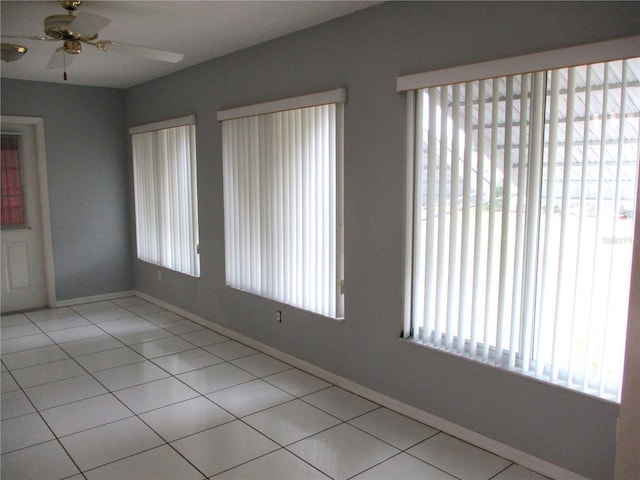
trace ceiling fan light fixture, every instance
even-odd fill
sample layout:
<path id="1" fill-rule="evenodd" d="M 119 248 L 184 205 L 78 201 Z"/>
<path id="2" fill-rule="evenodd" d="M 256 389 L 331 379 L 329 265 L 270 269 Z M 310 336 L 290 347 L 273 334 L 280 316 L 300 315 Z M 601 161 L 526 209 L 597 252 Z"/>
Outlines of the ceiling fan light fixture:
<path id="1" fill-rule="evenodd" d="M 66 40 L 64 43 L 64 53 L 69 54 L 73 54 L 73 55 L 82 53 L 82 45 L 81 41 L 77 40 Z"/>
<path id="2" fill-rule="evenodd" d="M 21 45 L 18 45 L 6 43 L 1 43 L 1 60 L 7 62 L 13 62 L 21 59 L 26 52 L 27 52 L 27 48 Z"/>

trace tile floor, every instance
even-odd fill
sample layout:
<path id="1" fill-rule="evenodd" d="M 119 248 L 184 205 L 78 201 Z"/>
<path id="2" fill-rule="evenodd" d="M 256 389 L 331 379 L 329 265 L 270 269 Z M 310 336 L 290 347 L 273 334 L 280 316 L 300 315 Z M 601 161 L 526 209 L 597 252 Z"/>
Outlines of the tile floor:
<path id="1" fill-rule="evenodd" d="M 545 478 L 497 456 L 396 413 L 134 296 L 116 300 L 6 316 L 1 319 L 1 479 L 224 479 L 401 479 L 540 480 Z"/>

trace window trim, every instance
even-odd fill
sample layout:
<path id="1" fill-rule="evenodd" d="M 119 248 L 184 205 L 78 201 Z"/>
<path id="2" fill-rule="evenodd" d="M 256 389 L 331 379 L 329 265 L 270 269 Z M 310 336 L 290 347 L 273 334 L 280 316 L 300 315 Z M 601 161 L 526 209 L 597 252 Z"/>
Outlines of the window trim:
<path id="1" fill-rule="evenodd" d="M 192 114 L 186 116 L 174 118 L 156 122 L 129 127 L 129 135 L 132 135 L 146 133 L 178 127 L 192 125 L 196 125 L 196 116 Z"/>
<path id="2" fill-rule="evenodd" d="M 396 92 L 401 93 L 436 86 L 481 80 L 497 77 L 548 70 L 609 61 L 614 59 L 619 60 L 640 56 L 640 35 L 636 35 L 608 41 L 587 44 L 571 47 L 471 64 L 412 74 L 397 76 Z"/>
<path id="3" fill-rule="evenodd" d="M 279 112 L 323 105 L 334 103 L 339 104 L 344 104 L 347 100 L 346 88 L 338 88 L 336 89 L 310 94 L 270 101 L 238 107 L 220 110 L 217 113 L 217 120 L 220 122 L 245 117 Z"/>

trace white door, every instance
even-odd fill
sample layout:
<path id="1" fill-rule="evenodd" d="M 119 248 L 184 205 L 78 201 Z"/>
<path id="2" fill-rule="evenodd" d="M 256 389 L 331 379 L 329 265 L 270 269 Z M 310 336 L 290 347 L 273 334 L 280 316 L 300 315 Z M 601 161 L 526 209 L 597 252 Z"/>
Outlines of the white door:
<path id="1" fill-rule="evenodd" d="M 1 127 L 2 139 L 2 196 L 1 265 L 1 312 L 11 312 L 47 306 L 48 302 L 47 278 L 45 264 L 41 203 L 39 181 L 36 125 L 30 124 L 7 122 L 3 116 Z"/>

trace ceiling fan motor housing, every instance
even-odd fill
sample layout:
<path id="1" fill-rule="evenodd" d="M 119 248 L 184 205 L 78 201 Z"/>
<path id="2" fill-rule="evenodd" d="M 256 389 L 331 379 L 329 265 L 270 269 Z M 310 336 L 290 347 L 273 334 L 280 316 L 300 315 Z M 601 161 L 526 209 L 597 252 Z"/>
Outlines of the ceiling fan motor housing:
<path id="1" fill-rule="evenodd" d="M 82 2 L 82 0 L 76 0 L 72 1 L 66 0 L 60 0 L 59 2 L 63 8 L 64 8 L 69 11 L 77 10 Z"/>

